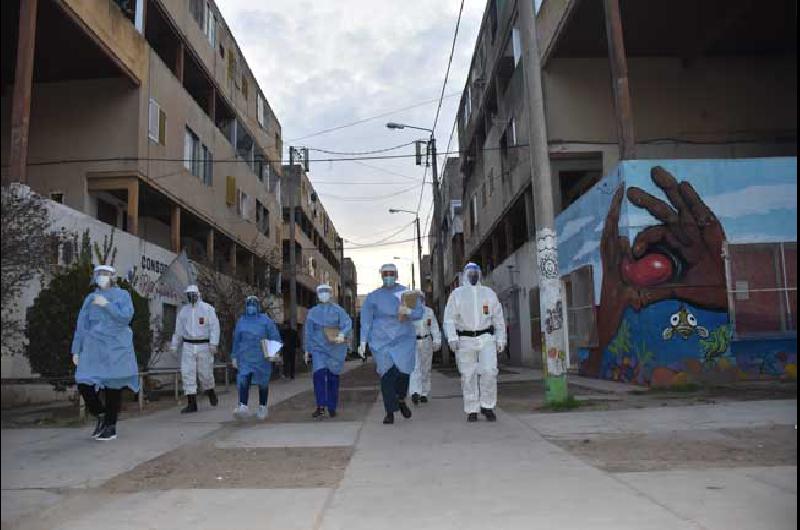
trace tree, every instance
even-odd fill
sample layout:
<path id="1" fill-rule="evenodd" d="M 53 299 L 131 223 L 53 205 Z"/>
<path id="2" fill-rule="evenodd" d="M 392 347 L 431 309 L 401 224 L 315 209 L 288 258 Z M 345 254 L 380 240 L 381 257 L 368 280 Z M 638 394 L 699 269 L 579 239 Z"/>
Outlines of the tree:
<path id="1" fill-rule="evenodd" d="M 18 302 L 25 285 L 46 269 L 48 262 L 50 243 L 51 238 L 49 232 L 50 221 L 45 201 L 41 196 L 35 194 L 27 187 L 17 184 L 2 187 L 2 210 L 0 246 L 2 286 L 0 290 L 2 303 L 2 333 L 4 349 L 10 345 L 20 343 L 24 335 L 24 322 L 17 316 Z"/>

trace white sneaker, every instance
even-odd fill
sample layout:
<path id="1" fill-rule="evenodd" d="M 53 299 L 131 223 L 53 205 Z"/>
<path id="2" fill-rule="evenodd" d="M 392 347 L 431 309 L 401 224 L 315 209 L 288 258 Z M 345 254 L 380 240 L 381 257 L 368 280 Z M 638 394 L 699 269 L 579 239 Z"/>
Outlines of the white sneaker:
<path id="1" fill-rule="evenodd" d="M 256 415 L 259 420 L 263 420 L 267 418 L 268 416 L 268 409 L 266 405 L 260 405 L 259 407 Z"/>
<path id="2" fill-rule="evenodd" d="M 245 419 L 250 416 L 250 412 L 248 406 L 240 403 L 238 407 L 234 409 L 233 414 L 235 418 L 240 419 Z"/>

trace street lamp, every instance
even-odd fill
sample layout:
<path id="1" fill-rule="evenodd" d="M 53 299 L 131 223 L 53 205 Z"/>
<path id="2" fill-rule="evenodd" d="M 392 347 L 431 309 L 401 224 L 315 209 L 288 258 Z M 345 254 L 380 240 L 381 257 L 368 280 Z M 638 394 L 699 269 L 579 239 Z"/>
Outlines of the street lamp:
<path id="1" fill-rule="evenodd" d="M 424 288 L 422 277 L 422 250 L 421 235 L 420 222 L 418 212 L 409 210 L 392 208 L 388 210 L 390 214 L 401 213 L 406 213 L 414 215 L 415 219 L 417 238 L 417 250 L 420 275 L 420 280 L 421 288 Z M 414 281 L 413 261 L 412 262 L 412 285 Z"/>
<path id="2" fill-rule="evenodd" d="M 439 318 L 441 319 L 444 313 L 445 300 L 444 269 L 444 253 L 443 244 L 444 238 L 441 225 L 439 221 L 443 206 L 441 195 L 439 187 L 436 142 L 433 129 L 408 125 L 402 123 L 390 122 L 386 124 L 386 128 L 398 130 L 406 128 L 420 130 L 430 133 L 428 144 L 432 160 L 432 178 L 434 198 L 434 223 L 436 236 L 436 275 L 439 291 L 438 293 L 434 292 L 433 295 L 437 300 L 437 305 Z M 421 268 L 421 246 L 419 251 L 420 257 L 420 270 Z"/>
<path id="3" fill-rule="evenodd" d="M 396 256 L 392 258 L 395 260 L 401 260 L 408 261 L 411 263 L 411 267 L 412 287 L 411 285 L 412 290 L 416 290 L 415 279 L 414 281 L 415 271 L 415 266 L 414 261 L 415 260 Z"/>

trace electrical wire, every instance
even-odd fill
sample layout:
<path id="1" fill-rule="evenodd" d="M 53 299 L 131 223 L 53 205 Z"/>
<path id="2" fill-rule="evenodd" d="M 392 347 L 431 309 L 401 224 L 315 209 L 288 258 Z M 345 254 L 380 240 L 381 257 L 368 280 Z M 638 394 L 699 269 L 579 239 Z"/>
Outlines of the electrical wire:
<path id="1" fill-rule="evenodd" d="M 339 152 L 318 148 L 306 147 L 310 151 L 314 151 L 332 155 L 351 156 L 356 156 L 378 154 L 388 152 L 412 145 L 415 143 L 413 142 L 408 142 L 387 148 L 358 152 Z"/>
<path id="2" fill-rule="evenodd" d="M 417 188 L 421 186 L 421 183 L 413 186 L 384 195 L 378 196 L 354 197 L 347 197 L 326 193 L 317 192 L 321 197 L 325 197 L 346 202 L 359 202 L 383 200 L 401 195 Z"/>
<path id="3" fill-rule="evenodd" d="M 293 142 L 321 135 L 362 124 L 377 119 L 389 116 L 397 113 L 427 105 L 436 102 L 437 98 L 423 101 L 407 106 L 384 112 L 341 125 L 332 127 L 311 133 L 307 134 L 303 136 L 285 140 L 285 142 Z M 447 98 L 458 96 L 461 92 L 454 92 L 444 96 Z"/>

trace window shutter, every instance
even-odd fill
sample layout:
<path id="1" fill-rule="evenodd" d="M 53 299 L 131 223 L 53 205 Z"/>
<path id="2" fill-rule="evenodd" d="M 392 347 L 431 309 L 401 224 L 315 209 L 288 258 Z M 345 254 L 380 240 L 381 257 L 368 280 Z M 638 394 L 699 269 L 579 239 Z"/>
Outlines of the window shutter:
<path id="1" fill-rule="evenodd" d="M 232 206 L 236 204 L 237 200 L 236 177 L 232 176 L 226 176 L 226 202 L 227 206 Z"/>

